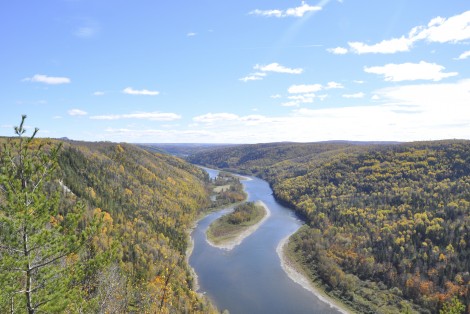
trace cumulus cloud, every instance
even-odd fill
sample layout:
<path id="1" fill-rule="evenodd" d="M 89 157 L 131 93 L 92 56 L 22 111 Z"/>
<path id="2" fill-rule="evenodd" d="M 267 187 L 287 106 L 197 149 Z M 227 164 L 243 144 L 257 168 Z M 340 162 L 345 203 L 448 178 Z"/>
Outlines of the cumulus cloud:
<path id="1" fill-rule="evenodd" d="M 323 100 L 328 96 L 326 95 L 321 95 L 317 96 L 314 93 L 324 90 L 337 89 L 341 89 L 345 87 L 342 84 L 337 82 L 331 81 L 325 85 L 319 84 L 307 84 L 293 85 L 288 88 L 288 94 L 296 94 L 287 98 L 291 100 L 288 102 L 282 103 L 281 106 L 290 107 L 299 107 L 303 103 L 313 103 L 316 98 Z"/>
<path id="2" fill-rule="evenodd" d="M 139 95 L 154 96 L 159 95 L 160 92 L 158 91 L 153 91 L 145 89 L 140 90 L 136 90 L 131 87 L 126 87 L 122 92 L 126 94 L 133 95 Z"/>
<path id="3" fill-rule="evenodd" d="M 391 54 L 399 52 L 405 52 L 410 51 L 414 44 L 419 41 L 425 41 L 433 43 L 455 43 L 464 41 L 470 39 L 470 10 L 448 18 L 438 17 L 434 18 L 426 26 L 418 26 L 411 29 L 409 33 L 398 38 L 392 38 L 373 44 L 369 44 L 362 42 L 356 41 L 348 43 L 349 47 L 349 51 L 358 54 L 376 53 L 379 54 Z M 336 52 L 347 53 L 347 49 L 332 48 L 327 51 L 334 53 Z"/>
<path id="4" fill-rule="evenodd" d="M 413 44 L 413 40 L 405 37 L 400 37 L 402 38 L 397 38 L 383 41 L 379 43 L 371 45 L 359 42 L 352 42 L 348 43 L 351 51 L 357 54 L 374 53 L 388 54 L 392 54 L 398 52 L 404 52 L 409 51 Z"/>
<path id="5" fill-rule="evenodd" d="M 346 48 L 341 47 L 337 47 L 335 48 L 331 48 L 327 49 L 327 51 L 333 54 L 339 55 L 343 55 L 348 53 L 348 49 Z"/>
<path id="6" fill-rule="evenodd" d="M 470 58 L 470 50 L 468 51 L 467 51 L 461 54 L 457 59 L 459 60 L 463 60 L 468 58 L 469 56 Z"/>
<path id="7" fill-rule="evenodd" d="M 67 111 L 70 116 L 84 116 L 88 114 L 87 112 L 79 109 L 71 109 Z"/>
<path id="8" fill-rule="evenodd" d="M 289 68 L 278 63 L 270 63 L 272 64 L 262 65 L 257 64 L 252 68 L 257 71 L 239 79 L 241 81 L 245 82 L 252 81 L 261 80 L 266 77 L 269 72 L 276 73 L 295 74 L 299 74 L 303 73 L 303 68 Z"/>
<path id="9" fill-rule="evenodd" d="M 241 81 L 245 82 L 258 80 L 262 80 L 267 74 L 263 72 L 255 72 L 257 73 L 252 73 L 245 77 L 238 79 Z"/>
<path id="10" fill-rule="evenodd" d="M 345 87 L 340 83 L 339 83 L 332 81 L 333 82 L 328 82 L 326 87 L 324 88 L 327 89 L 341 89 Z"/>
<path id="11" fill-rule="evenodd" d="M 173 113 L 150 112 L 140 112 L 142 113 L 121 114 L 101 115 L 95 116 L 91 116 L 90 119 L 99 120 L 110 120 L 131 119 L 139 119 L 155 121 L 172 121 L 176 120 L 181 119 L 180 115 Z"/>
<path id="12" fill-rule="evenodd" d="M 320 6 L 313 6 L 309 5 L 304 1 L 302 1 L 301 5 L 297 7 L 291 8 L 284 10 L 277 9 L 265 10 L 261 10 L 257 9 L 249 12 L 250 15 L 254 15 L 266 17 L 274 17 L 278 18 L 293 17 L 303 17 L 307 13 L 312 12 L 319 11 L 323 8 Z"/>
<path id="13" fill-rule="evenodd" d="M 365 72 L 374 74 L 383 75 L 386 81 L 399 82 L 399 81 L 428 80 L 439 81 L 445 78 L 458 75 L 458 72 L 452 72 L 444 73 L 445 67 L 434 63 L 429 63 L 422 61 L 419 63 L 387 64 L 383 66 L 367 67 L 363 68 Z"/>
<path id="14" fill-rule="evenodd" d="M 437 17 L 430 21 L 427 26 L 419 26 L 413 29 L 410 33 L 410 37 L 416 40 L 426 40 L 430 42 L 445 43 L 450 42 L 454 43 L 470 39 L 470 10 L 461 14 L 453 16 L 449 18 Z"/>
<path id="15" fill-rule="evenodd" d="M 32 77 L 23 79 L 23 81 L 35 82 L 42 83 L 50 85 L 54 85 L 65 84 L 71 83 L 71 82 L 70 78 L 64 77 L 54 77 L 41 74 L 37 74 Z"/>
<path id="16" fill-rule="evenodd" d="M 301 85 L 293 85 L 289 87 L 288 92 L 291 94 L 308 93 L 312 93 L 317 92 L 323 89 L 323 86 L 320 84 L 315 84 L 307 85 L 303 84 Z"/>
<path id="17" fill-rule="evenodd" d="M 101 91 L 97 91 L 92 94 L 95 96 L 101 96 L 105 95 L 105 92 Z"/>
<path id="18" fill-rule="evenodd" d="M 264 72 L 287 73 L 288 74 L 299 74 L 303 73 L 303 69 L 301 68 L 289 68 L 279 64 L 280 63 L 270 63 L 272 64 L 264 65 L 258 65 L 258 64 L 254 66 L 254 69 L 257 70 Z"/>
<path id="19" fill-rule="evenodd" d="M 352 99 L 351 98 L 355 99 L 364 98 L 365 94 L 362 92 L 357 92 L 359 93 L 349 94 L 343 94 L 342 97 L 344 98 L 348 98 Z"/>

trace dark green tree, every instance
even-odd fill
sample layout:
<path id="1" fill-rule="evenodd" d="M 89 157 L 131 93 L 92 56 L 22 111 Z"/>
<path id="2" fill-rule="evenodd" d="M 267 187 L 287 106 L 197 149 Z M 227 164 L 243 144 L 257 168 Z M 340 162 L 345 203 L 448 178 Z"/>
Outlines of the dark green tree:
<path id="1" fill-rule="evenodd" d="M 0 312 L 20 313 L 57 312 L 63 310 L 71 299 L 76 297 L 73 281 L 78 271 L 76 267 L 80 248 L 89 235 L 90 228 L 83 228 L 83 206 L 71 206 L 67 208 L 60 207 L 63 190 L 57 179 L 57 159 L 61 145 L 48 143 L 43 140 L 35 139 L 38 129 L 36 128 L 31 136 L 24 137 L 25 132 L 24 123 L 27 116 L 23 115 L 19 126 L 15 127 L 16 138 L 6 139 L 0 152 Z"/>

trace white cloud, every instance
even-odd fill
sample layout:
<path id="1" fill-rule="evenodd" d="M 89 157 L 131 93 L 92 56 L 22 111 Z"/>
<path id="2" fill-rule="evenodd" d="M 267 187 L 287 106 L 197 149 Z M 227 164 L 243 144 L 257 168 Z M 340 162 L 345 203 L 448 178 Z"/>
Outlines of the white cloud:
<path id="1" fill-rule="evenodd" d="M 355 80 L 352 82 L 359 84 L 363 84 L 366 83 L 362 80 Z"/>
<path id="2" fill-rule="evenodd" d="M 23 81 L 36 82 L 52 85 L 67 84 L 71 82 L 70 78 L 64 77 L 53 77 L 45 75 L 39 74 L 37 74 L 32 77 L 23 79 Z"/>
<path id="3" fill-rule="evenodd" d="M 92 94 L 95 96 L 101 96 L 105 95 L 105 92 L 101 91 L 97 91 Z"/>
<path id="4" fill-rule="evenodd" d="M 293 85 L 289 87 L 288 92 L 292 94 L 301 93 L 312 93 L 317 92 L 323 89 L 323 86 L 320 84 L 315 84 L 307 85 L 303 84 L 301 85 Z"/>
<path id="5" fill-rule="evenodd" d="M 228 113 L 210 113 L 198 116 L 197 116 L 193 118 L 193 121 L 201 123 L 212 123 L 220 121 L 231 121 L 236 120 L 240 117 L 239 116 L 234 114 Z"/>
<path id="6" fill-rule="evenodd" d="M 82 110 L 78 109 L 71 109 L 67 111 L 70 116 L 84 116 L 88 114 L 88 113 Z"/>
<path id="7" fill-rule="evenodd" d="M 99 120 L 110 120 L 131 119 L 141 119 L 155 121 L 172 121 L 176 120 L 181 119 L 180 115 L 173 113 L 150 112 L 141 112 L 143 113 L 121 114 L 109 115 L 91 116 L 90 119 Z"/>
<path id="8" fill-rule="evenodd" d="M 258 71 L 259 72 L 251 73 L 246 76 L 239 79 L 241 81 L 245 82 L 252 81 L 261 80 L 265 77 L 266 77 L 269 72 L 278 73 L 296 74 L 300 74 L 304 71 L 303 70 L 302 68 L 289 68 L 279 64 L 280 63 L 273 63 L 266 65 L 262 65 L 256 64 L 253 68 L 253 69 Z"/>
<path id="9" fill-rule="evenodd" d="M 430 42 L 446 43 L 450 42 L 454 43 L 470 39 L 470 11 L 463 12 L 464 13 L 447 18 L 437 17 L 431 20 L 426 27 L 420 26 L 415 28 L 410 32 L 410 36 L 416 40 L 426 40 Z"/>
<path id="10" fill-rule="evenodd" d="M 333 82 L 328 82 L 326 87 L 324 88 L 327 89 L 341 89 L 345 87 L 340 83 L 335 82 L 331 81 Z"/>
<path id="11" fill-rule="evenodd" d="M 327 49 L 328 52 L 338 55 L 343 55 L 348 53 L 348 49 L 346 48 L 341 47 L 337 47 L 335 48 L 331 48 Z"/>
<path id="12" fill-rule="evenodd" d="M 309 142 L 339 139 L 361 141 L 402 141 L 431 140 L 457 138 L 466 138 L 470 132 L 470 80 L 465 80 L 455 83 L 435 83 L 403 85 L 371 92 L 381 98 L 379 102 L 371 101 L 363 106 L 322 108 L 309 109 L 292 107 L 289 115 L 277 116 L 241 116 L 228 112 L 201 115 L 201 121 L 185 129 L 145 130 L 127 128 L 119 129 L 107 129 L 106 140 L 137 142 L 172 142 L 247 143 L 275 142 L 286 141 Z"/>
<path id="13" fill-rule="evenodd" d="M 349 99 L 354 98 L 352 99 L 364 98 L 365 94 L 362 92 L 357 92 L 359 93 L 349 94 L 343 94 L 342 97 L 345 98 L 351 98 Z"/>
<path id="14" fill-rule="evenodd" d="M 313 103 L 314 99 L 317 96 L 314 94 L 303 94 L 301 95 L 289 96 L 288 99 L 292 100 L 298 103 Z"/>
<path id="15" fill-rule="evenodd" d="M 377 44 L 369 45 L 359 42 L 349 42 L 348 44 L 350 47 L 352 52 L 359 54 L 371 53 L 392 54 L 398 52 L 402 52 L 409 51 L 414 41 L 408 38 L 402 37 L 401 38 L 397 38 L 389 40 L 385 40 Z"/>
<path id="16" fill-rule="evenodd" d="M 375 94 L 376 95 L 374 95 L 370 98 L 373 100 L 380 100 L 380 96 L 379 96 Z"/>
<path id="17" fill-rule="evenodd" d="M 271 95 L 270 98 L 275 99 L 283 98 L 282 97 L 282 95 L 278 94 L 274 94 L 276 95 Z"/>
<path id="18" fill-rule="evenodd" d="M 238 79 L 241 81 L 245 82 L 258 80 L 262 80 L 267 74 L 263 72 L 255 72 L 257 73 L 252 73 L 245 77 Z"/>
<path id="19" fill-rule="evenodd" d="M 290 17 L 303 17 L 307 13 L 312 12 L 319 11 L 323 8 L 320 6 L 313 6 L 309 5 L 303 0 L 301 6 L 287 9 L 285 10 L 276 9 L 268 10 L 261 10 L 257 9 L 248 13 L 251 15 L 255 15 L 267 17 L 275 17 L 279 18 Z"/>
<path id="20" fill-rule="evenodd" d="M 197 33 L 193 32 L 189 32 L 188 34 L 187 32 L 187 37 L 193 37 L 197 35 Z"/>
<path id="21" fill-rule="evenodd" d="M 469 56 L 470 58 L 470 50 L 468 51 L 467 51 L 461 54 L 457 59 L 459 60 L 463 60 L 468 58 Z"/>
<path id="22" fill-rule="evenodd" d="M 159 95 L 160 92 L 158 91 L 151 91 L 146 89 L 140 90 L 136 90 L 131 87 L 126 87 L 122 92 L 126 94 L 133 95 L 141 95 L 154 96 Z"/>
<path id="23" fill-rule="evenodd" d="M 303 69 L 301 68 L 289 68 L 279 64 L 280 63 L 270 63 L 272 64 L 264 65 L 258 65 L 258 64 L 254 66 L 254 69 L 257 70 L 264 72 L 287 73 L 288 74 L 299 74 L 303 73 Z"/>
<path id="24" fill-rule="evenodd" d="M 458 72 L 452 72 L 444 73 L 445 67 L 434 63 L 429 63 L 422 61 L 419 63 L 387 64 L 383 66 L 367 67 L 363 68 L 365 72 L 381 75 L 384 75 L 386 81 L 391 81 L 395 82 L 411 80 L 428 80 L 439 81 L 445 78 L 458 75 Z"/>
<path id="25" fill-rule="evenodd" d="M 387 39 L 375 44 L 368 44 L 361 42 L 349 42 L 350 51 L 359 54 L 372 53 L 391 54 L 399 52 L 405 52 L 410 51 L 414 43 L 424 40 L 428 42 L 445 43 L 455 43 L 470 39 L 470 10 L 463 13 L 447 18 L 437 17 L 431 20 L 427 26 L 418 26 L 411 29 L 409 33 L 398 38 Z M 334 47 L 330 52 L 334 52 Z M 338 50 L 344 52 L 344 50 Z"/>

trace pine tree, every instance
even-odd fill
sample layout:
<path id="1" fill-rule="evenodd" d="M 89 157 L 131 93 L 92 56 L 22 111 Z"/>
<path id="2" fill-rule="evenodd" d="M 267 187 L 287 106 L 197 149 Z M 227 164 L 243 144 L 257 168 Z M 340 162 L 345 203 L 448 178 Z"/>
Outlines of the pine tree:
<path id="1" fill-rule="evenodd" d="M 19 126 L 14 128 L 17 138 L 6 140 L 0 152 L 0 312 L 21 313 L 58 312 L 64 309 L 70 299 L 74 298 L 72 282 L 77 271 L 76 263 L 79 250 L 87 237 L 88 229 L 78 227 L 83 217 L 83 205 L 65 209 L 60 206 L 62 188 L 57 182 L 57 159 L 61 146 L 49 144 L 44 145 L 45 141 L 36 139 L 37 127 L 30 137 L 24 137 L 25 132 L 24 123 L 27 116 L 23 115 Z"/>

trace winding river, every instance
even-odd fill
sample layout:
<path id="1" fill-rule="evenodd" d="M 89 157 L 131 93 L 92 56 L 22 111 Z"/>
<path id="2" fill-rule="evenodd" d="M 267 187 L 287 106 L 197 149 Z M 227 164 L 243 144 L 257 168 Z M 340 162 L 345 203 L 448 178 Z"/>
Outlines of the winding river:
<path id="1" fill-rule="evenodd" d="M 271 216 L 252 234 L 248 237 L 238 246 L 229 251 L 216 248 L 209 245 L 206 241 L 205 232 L 210 223 L 229 211 L 231 207 L 210 214 L 201 220 L 191 234 L 194 244 L 194 249 L 188 261 L 198 275 L 199 292 L 206 294 L 220 310 L 228 309 L 231 314 L 244 313 L 340 313 L 336 309 L 321 300 L 305 288 L 291 280 L 281 266 L 281 262 L 276 250 L 280 241 L 296 231 L 303 224 L 292 211 L 278 204 L 273 197 L 271 188 L 267 182 L 257 178 L 250 178 L 242 182 L 248 195 L 248 201 L 263 201 L 271 212 Z M 215 177 L 219 171 L 204 168 L 211 177 Z"/>

